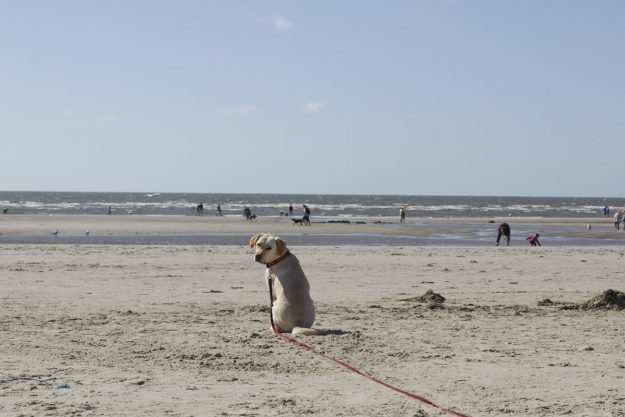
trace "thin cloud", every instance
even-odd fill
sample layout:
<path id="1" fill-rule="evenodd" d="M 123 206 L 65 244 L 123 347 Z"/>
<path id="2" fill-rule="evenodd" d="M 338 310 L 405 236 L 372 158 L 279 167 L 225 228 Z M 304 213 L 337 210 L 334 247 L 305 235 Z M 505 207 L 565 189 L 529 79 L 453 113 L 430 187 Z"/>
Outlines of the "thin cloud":
<path id="1" fill-rule="evenodd" d="M 247 116 L 255 114 L 258 110 L 257 106 L 253 105 L 236 105 L 234 106 L 228 106 L 224 108 L 224 112 L 226 115 L 230 115 Z"/>
<path id="2" fill-rule="evenodd" d="M 302 106 L 302 111 L 306 113 L 318 113 L 322 111 L 323 110 L 325 106 L 323 102 L 309 100 L 309 101 L 304 102 Z"/>
<path id="3" fill-rule="evenodd" d="M 260 26 L 265 28 L 269 28 L 274 30 L 278 32 L 286 32 L 291 30 L 296 26 L 293 22 L 282 16 L 278 15 L 271 15 L 273 16 L 258 18 L 257 20 Z"/>
<path id="4" fill-rule="evenodd" d="M 274 16 L 273 18 L 273 22 L 272 22 L 275 29 L 280 32 L 288 31 L 294 28 L 294 23 L 285 18 L 281 16 Z"/>

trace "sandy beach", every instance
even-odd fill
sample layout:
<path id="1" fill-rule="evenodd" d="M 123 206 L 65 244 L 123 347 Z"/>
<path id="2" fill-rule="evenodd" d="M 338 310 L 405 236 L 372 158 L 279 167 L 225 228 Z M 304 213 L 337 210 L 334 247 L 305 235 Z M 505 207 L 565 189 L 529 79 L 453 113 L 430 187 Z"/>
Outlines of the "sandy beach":
<path id="1" fill-rule="evenodd" d="M 298 1 L 72 1 L 4 1 L 0 10 L 0 142 L 3 153 L 0 192 L 0 417 L 625 417 L 625 195 L 624 187 L 625 87 L 625 1 L 482 1 L 436 0 L 308 2 Z"/>
<path id="2" fill-rule="evenodd" d="M 441 411 L 395 393 L 282 340 L 270 333 L 263 265 L 256 264 L 244 238 L 240 245 L 37 245 L 5 244 L 0 247 L 0 416 L 302 416 L 440 416 Z M 318 350 L 346 362 L 377 378 L 471 416 L 625 416 L 624 309 L 582 309 L 582 304 L 607 289 L 625 290 L 625 251 L 622 246 L 601 247 L 521 246 L 508 247 L 336 245 L 292 246 L 309 279 L 318 311 L 316 327 L 332 331 L 330 335 L 304 338 Z M 156 216 L 96 216 L 15 218 L 0 222 L 2 235 L 48 232 L 57 228 L 63 233 L 198 233 L 229 233 L 247 236 L 260 231 L 280 233 L 294 230 L 290 223 L 271 220 L 249 223 L 236 219 L 160 218 Z M 324 224 L 308 228 L 307 233 L 360 233 L 362 225 Z M 445 297 L 443 304 L 420 301 L 428 289 Z M 591 233 L 612 233 L 605 221 Z"/>

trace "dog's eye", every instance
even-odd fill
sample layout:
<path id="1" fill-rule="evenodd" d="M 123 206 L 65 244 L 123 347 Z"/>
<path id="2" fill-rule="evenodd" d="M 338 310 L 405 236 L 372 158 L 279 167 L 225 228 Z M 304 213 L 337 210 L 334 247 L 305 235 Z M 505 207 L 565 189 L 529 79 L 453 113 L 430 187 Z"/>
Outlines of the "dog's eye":
<path id="1" fill-rule="evenodd" d="M 256 245 L 259 247 L 263 246 L 259 243 Z"/>

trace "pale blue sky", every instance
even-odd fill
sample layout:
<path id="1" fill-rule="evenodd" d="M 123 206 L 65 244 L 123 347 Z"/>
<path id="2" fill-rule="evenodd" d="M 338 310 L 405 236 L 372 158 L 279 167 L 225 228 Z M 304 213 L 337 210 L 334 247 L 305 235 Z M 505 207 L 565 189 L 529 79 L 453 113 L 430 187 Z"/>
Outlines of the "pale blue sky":
<path id="1" fill-rule="evenodd" d="M 284 193 L 625 196 L 625 1 L 619 1 L 215 1 L 0 1 L 0 100 L 1 190 L 241 192 Z"/>

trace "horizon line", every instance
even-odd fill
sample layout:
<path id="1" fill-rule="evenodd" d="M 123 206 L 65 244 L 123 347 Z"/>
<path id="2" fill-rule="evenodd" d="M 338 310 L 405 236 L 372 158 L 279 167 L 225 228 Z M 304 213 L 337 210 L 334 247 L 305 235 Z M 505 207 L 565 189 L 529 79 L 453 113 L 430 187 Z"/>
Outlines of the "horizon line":
<path id="1" fill-rule="evenodd" d="M 514 195 L 508 194 L 504 195 L 486 194 L 397 194 L 375 193 L 300 193 L 278 192 L 209 192 L 187 191 L 85 191 L 63 190 L 48 191 L 36 190 L 0 190 L 0 193 L 73 193 L 111 194 L 116 193 L 141 194 L 193 194 L 216 195 L 241 194 L 246 195 L 315 195 L 338 196 L 378 196 L 382 197 L 387 196 L 412 197 L 495 197 L 518 198 L 565 198 L 610 199 L 624 199 L 625 196 L 618 197 L 614 196 L 577 196 L 555 195 Z"/>

